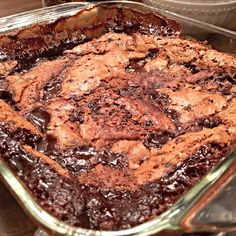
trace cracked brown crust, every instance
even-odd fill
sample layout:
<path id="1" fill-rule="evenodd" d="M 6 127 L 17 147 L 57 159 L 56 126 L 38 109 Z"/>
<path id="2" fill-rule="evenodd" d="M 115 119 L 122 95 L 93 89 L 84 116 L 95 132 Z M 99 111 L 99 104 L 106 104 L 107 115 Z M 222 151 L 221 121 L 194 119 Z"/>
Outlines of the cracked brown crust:
<path id="1" fill-rule="evenodd" d="M 235 56 L 218 52 L 206 45 L 177 36 L 158 36 L 135 33 L 131 35 L 113 32 L 65 51 L 63 55 L 51 61 L 46 59 L 40 61 L 28 71 L 11 75 L 5 74 L 4 89 L 11 93 L 14 106 L 8 105 L 9 100 L 0 100 L 1 115 L 0 148 L 4 158 L 8 160 L 43 207 L 57 217 L 71 224 L 94 229 L 117 229 L 128 228 L 153 218 L 168 208 L 224 157 L 235 148 L 236 140 L 236 60 Z"/>

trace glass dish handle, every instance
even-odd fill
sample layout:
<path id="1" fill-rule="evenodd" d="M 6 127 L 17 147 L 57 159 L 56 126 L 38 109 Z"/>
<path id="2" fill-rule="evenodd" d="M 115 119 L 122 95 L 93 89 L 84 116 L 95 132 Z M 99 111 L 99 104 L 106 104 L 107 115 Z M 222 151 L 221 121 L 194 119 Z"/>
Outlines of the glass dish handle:
<path id="1" fill-rule="evenodd" d="M 235 153 L 231 155 L 231 157 L 227 158 L 226 163 L 231 161 L 223 174 L 218 176 L 216 171 L 216 179 L 214 184 L 206 185 L 204 189 L 199 192 L 199 197 L 192 206 L 185 210 L 184 216 L 180 220 L 179 224 L 181 228 L 186 232 L 231 232 L 236 231 L 236 157 Z"/>

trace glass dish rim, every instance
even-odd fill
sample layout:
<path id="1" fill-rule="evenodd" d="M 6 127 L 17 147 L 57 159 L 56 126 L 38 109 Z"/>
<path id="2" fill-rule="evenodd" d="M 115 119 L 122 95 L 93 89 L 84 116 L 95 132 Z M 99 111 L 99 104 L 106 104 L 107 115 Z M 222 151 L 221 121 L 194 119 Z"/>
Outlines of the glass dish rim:
<path id="1" fill-rule="evenodd" d="M 89 235 L 94 236 L 98 235 L 103 236 L 119 236 L 142 235 L 153 234 L 162 230 L 177 230 L 181 229 L 179 224 L 180 220 L 193 205 L 221 176 L 232 164 L 236 159 L 236 153 L 233 153 L 218 165 L 196 185 L 184 195 L 181 199 L 165 212 L 151 220 L 129 229 L 113 231 L 108 231 L 92 230 L 71 226 L 54 217 L 41 208 L 26 189 L 24 185 L 14 174 L 5 162 L 0 158 L 0 176 L 4 182 L 25 210 L 36 220 L 38 224 L 44 228 L 60 235 L 76 236 L 83 235 Z M 96 5 L 117 4 L 132 4 L 152 9 L 161 14 L 165 14 L 168 17 L 174 17 L 186 21 L 203 28 L 236 39 L 236 32 L 224 29 L 220 27 L 196 20 L 168 11 L 163 10 L 140 3 L 129 1 L 106 1 L 102 2 L 92 2 L 68 3 L 50 7 L 45 9 L 39 9 L 28 12 L 0 18 L 0 26 L 4 24 L 4 22 L 10 22 L 24 16 L 33 16 L 37 13 L 44 12 L 44 11 L 49 12 L 59 8 L 63 9 L 63 7 L 70 6 L 78 7 L 76 9 L 67 11 L 63 14 L 58 15 L 58 18 L 66 16 L 70 16 L 83 9 L 95 7 Z M 48 22 L 48 20 L 39 15 L 41 19 L 39 23 Z M 23 27 L 29 26 L 36 23 L 24 22 L 28 24 Z M 11 29 L 11 23 L 6 27 Z M 54 17 L 52 21 L 56 21 Z M 181 214 L 178 213 L 182 210 Z"/>
<path id="2" fill-rule="evenodd" d="M 0 34 L 5 33 L 9 30 L 14 32 L 15 30 L 10 28 L 14 26 L 11 21 L 14 20 L 14 24 L 18 23 L 15 20 L 21 17 L 26 18 L 25 22 L 20 22 L 19 26 L 14 25 L 18 32 L 22 27 L 27 27 L 33 24 L 37 24 L 34 21 L 42 23 L 47 22 L 48 23 L 55 20 L 54 16 L 57 19 L 61 17 L 69 16 L 73 15 L 80 10 L 87 8 L 91 8 L 97 5 L 101 4 L 133 4 L 137 6 L 142 6 L 150 9 L 151 10 L 158 11 L 161 15 L 165 15 L 179 19 L 192 24 L 203 29 L 209 30 L 213 32 L 218 33 L 231 38 L 236 39 L 236 31 L 234 31 L 215 25 L 205 22 L 194 19 L 171 11 L 159 9 L 159 8 L 148 5 L 144 3 L 137 2 L 130 0 L 107 0 L 103 1 L 79 2 L 73 2 L 61 4 L 44 8 L 41 8 L 12 15 L 3 17 L 0 17 Z M 58 8 L 68 7 L 66 6 L 72 6 L 79 7 L 75 10 L 64 10 L 64 14 L 57 15 L 52 14 L 52 11 Z M 27 19 L 27 16 L 31 16 L 31 21 L 33 20 L 33 23 Z M 39 14 L 39 19 L 34 15 Z M 41 10 L 44 14 L 45 15 L 40 15 Z M 46 13 L 50 13 L 50 15 L 45 14 Z"/>

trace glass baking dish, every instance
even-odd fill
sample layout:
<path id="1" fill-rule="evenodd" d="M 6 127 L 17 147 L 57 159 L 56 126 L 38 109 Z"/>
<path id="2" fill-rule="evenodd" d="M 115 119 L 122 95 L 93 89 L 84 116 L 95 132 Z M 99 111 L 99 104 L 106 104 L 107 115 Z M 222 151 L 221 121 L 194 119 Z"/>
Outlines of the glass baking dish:
<path id="1" fill-rule="evenodd" d="M 80 236 L 82 235 L 119 236 L 144 235 L 177 235 L 181 232 L 211 232 L 236 231 L 236 204 L 232 203 L 232 209 L 226 214 L 222 211 L 215 213 L 214 217 L 209 218 L 209 210 L 213 204 L 218 204 L 217 199 L 224 197 L 224 190 L 229 189 L 231 197 L 236 197 L 236 191 L 231 186 L 235 184 L 234 174 L 236 171 L 236 153 L 233 153 L 226 158 L 206 176 L 194 187 L 189 191 L 174 205 L 168 210 L 161 215 L 152 220 L 132 228 L 126 230 L 114 231 L 99 231 L 89 230 L 71 226 L 57 219 L 42 209 L 32 197 L 24 185 L 15 175 L 4 160 L 0 158 L 0 177 L 12 193 L 23 208 L 42 229 L 50 235 L 61 235 Z M 201 40 L 206 40 L 215 48 L 219 50 L 235 54 L 236 52 L 236 33 L 225 29 L 195 20 L 167 11 L 161 10 L 139 3 L 124 1 L 108 1 L 100 3 L 69 3 L 19 14 L 3 18 L 0 18 L 0 35 L 14 35 L 20 28 L 29 27 L 36 24 L 42 24 L 46 25 L 53 22 L 58 18 L 65 17 L 71 23 L 70 27 L 74 27 L 77 23 L 87 25 L 91 21 L 96 20 L 97 17 L 101 17 L 99 9 L 99 5 L 125 7 L 144 12 L 161 14 L 177 21 L 183 28 L 183 32 L 185 36 Z M 73 15 L 86 8 L 78 18 L 72 18 Z M 59 25 L 68 29 L 68 25 Z M 5 57 L 5 55 L 0 54 L 0 59 Z M 36 37 L 37 30 L 32 32 Z M 26 33 L 23 37 L 28 37 Z"/>

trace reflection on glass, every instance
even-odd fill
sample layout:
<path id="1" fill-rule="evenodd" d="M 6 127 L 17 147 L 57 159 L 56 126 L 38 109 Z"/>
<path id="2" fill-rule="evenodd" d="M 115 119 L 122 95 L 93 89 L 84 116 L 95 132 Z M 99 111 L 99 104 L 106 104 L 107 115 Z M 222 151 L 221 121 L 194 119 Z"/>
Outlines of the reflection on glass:
<path id="1" fill-rule="evenodd" d="M 193 220 L 195 221 L 194 225 L 204 225 L 205 223 L 215 225 L 219 227 L 231 227 L 232 225 L 236 225 L 236 206 L 235 202 L 236 196 L 236 175 L 219 194 L 206 206 L 199 212 Z"/>
<path id="2" fill-rule="evenodd" d="M 42 3 L 44 7 L 56 5 L 64 3 L 73 2 L 79 1 L 80 2 L 85 2 L 85 0 L 42 0 Z"/>

